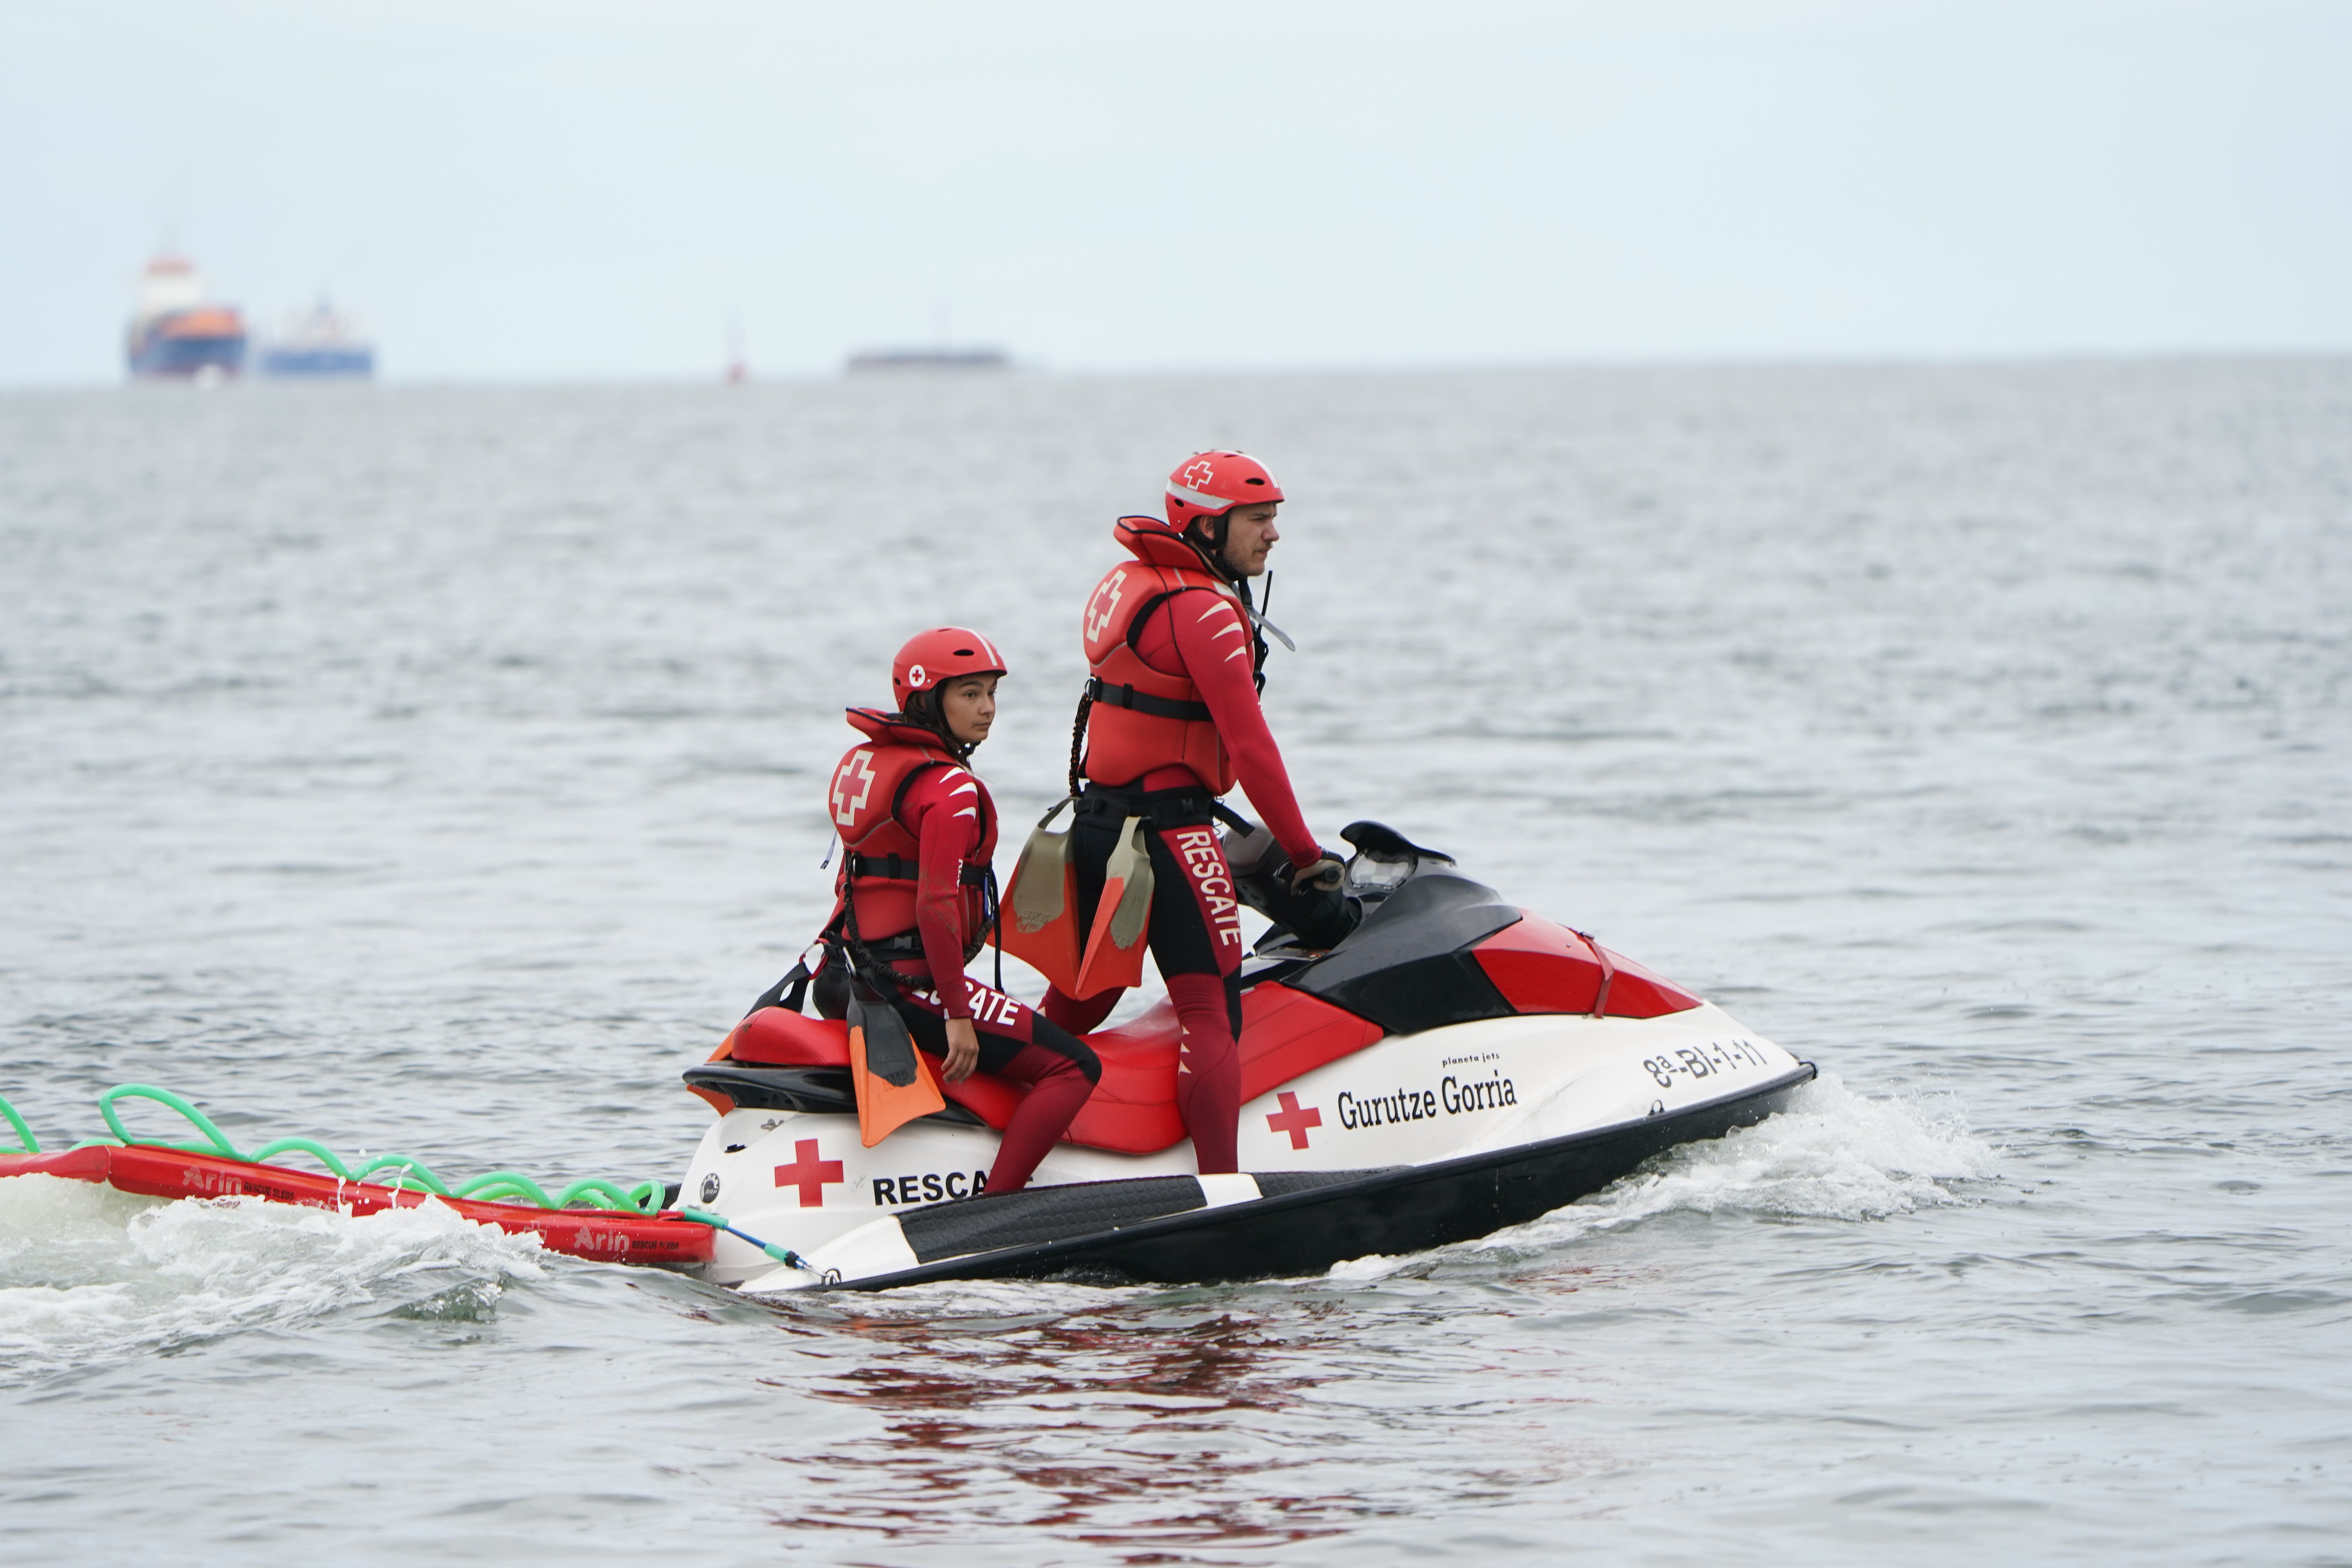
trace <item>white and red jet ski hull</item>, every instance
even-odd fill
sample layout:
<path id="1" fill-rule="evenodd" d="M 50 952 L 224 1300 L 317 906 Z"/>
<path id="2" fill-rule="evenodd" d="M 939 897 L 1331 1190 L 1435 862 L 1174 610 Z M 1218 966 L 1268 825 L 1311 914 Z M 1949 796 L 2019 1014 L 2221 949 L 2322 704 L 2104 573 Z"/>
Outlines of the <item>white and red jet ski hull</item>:
<path id="1" fill-rule="evenodd" d="M 1180 1283 L 1317 1273 L 1347 1258 L 1407 1252 L 1475 1237 L 1596 1192 L 1663 1149 L 1763 1119 L 1814 1075 L 1812 1067 L 1690 994 L 1452 870 L 1452 862 L 1375 824 L 1352 825 L 1349 890 L 1361 918 L 1328 951 L 1268 938 L 1244 994 L 1238 1173 L 1194 1178 L 1194 1153 L 1175 1109 L 1176 1017 L 1165 1004 L 1130 1024 L 1090 1037 L 1104 1072 L 1087 1105 L 1021 1194 L 985 1194 L 997 1135 L 1020 1090 L 981 1075 L 947 1091 L 955 1103 L 863 1148 L 846 1070 L 845 1026 L 770 1007 L 754 1012 L 687 1082 L 721 1111 L 681 1184 L 681 1200 L 723 1213 L 737 1229 L 798 1254 L 804 1267 L 778 1267 L 755 1246 L 721 1235 L 705 1274 L 755 1292 L 833 1285 L 875 1289 L 929 1279 L 1067 1271 Z"/>
<path id="2" fill-rule="evenodd" d="M 1528 1184 L 1529 1219 L 1617 1179 L 1658 1150 L 1768 1115 L 1814 1069 L 1708 1004 L 1649 1020 L 1543 1014 L 1479 1020 L 1383 1039 L 1251 1100 L 1242 1109 L 1238 1152 L 1245 1175 L 1200 1198 L 1202 1210 L 1265 1197 L 1237 1184 L 1271 1173 L 1369 1173 L 1399 1166 L 1470 1187 L 1513 1180 Z M 927 1120 L 908 1125 L 870 1151 L 860 1146 L 854 1115 L 734 1109 L 708 1131 L 684 1178 L 681 1199 L 722 1210 L 738 1228 L 803 1254 L 813 1270 L 780 1268 L 756 1248 L 722 1234 L 705 1275 L 719 1282 L 766 1291 L 824 1283 L 883 1284 L 913 1268 L 925 1278 L 1082 1263 L 1073 1248 L 946 1269 L 919 1257 L 898 1226 L 876 1221 L 981 1194 L 997 1142 L 992 1129 Z M 1338 1250 L 1293 1243 L 1281 1257 L 1250 1251 L 1223 1256 L 1221 1277 L 1190 1254 L 1139 1268 L 1129 1246 L 1110 1266 L 1140 1278 L 1232 1278 L 1319 1271 L 1343 1258 L 1415 1247 L 1358 1245 L 1333 1239 Z M 1040 1167 L 1030 1189 L 1192 1173 L 1195 1163 L 1190 1141 L 1139 1155 L 1062 1143 Z M 1595 1145 L 1555 1174 L 1508 1172 L 1580 1139 Z M 1427 1188 L 1389 1171 L 1376 1190 Z M 1327 1208 L 1345 1196 L 1336 1186 L 1319 1201 Z M 1518 1221 L 1497 1217 L 1471 1235 Z"/>

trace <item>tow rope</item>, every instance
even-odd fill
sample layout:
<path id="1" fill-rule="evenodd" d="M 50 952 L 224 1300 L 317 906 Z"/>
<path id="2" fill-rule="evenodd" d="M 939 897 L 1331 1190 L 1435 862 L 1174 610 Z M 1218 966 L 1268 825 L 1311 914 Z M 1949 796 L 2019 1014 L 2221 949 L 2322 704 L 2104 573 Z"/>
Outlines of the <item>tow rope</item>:
<path id="1" fill-rule="evenodd" d="M 758 1247 L 773 1260 L 792 1268 L 810 1272 L 816 1271 L 801 1256 L 788 1248 L 765 1242 L 735 1227 L 722 1216 L 690 1206 L 683 1206 L 677 1212 L 683 1217 L 724 1232 Z"/>

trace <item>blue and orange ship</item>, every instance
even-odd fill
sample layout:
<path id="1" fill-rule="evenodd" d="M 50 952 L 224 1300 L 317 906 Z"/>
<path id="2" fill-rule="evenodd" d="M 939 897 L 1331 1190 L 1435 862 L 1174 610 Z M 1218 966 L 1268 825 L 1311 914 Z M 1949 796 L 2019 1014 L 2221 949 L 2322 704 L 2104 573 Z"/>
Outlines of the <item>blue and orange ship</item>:
<path id="1" fill-rule="evenodd" d="M 207 302 L 201 280 L 188 259 L 165 252 L 150 260 L 142 276 L 138 309 L 127 331 L 125 353 L 128 372 L 136 378 L 208 379 L 236 375 L 243 369 L 248 339 L 244 320 L 236 308 Z"/>

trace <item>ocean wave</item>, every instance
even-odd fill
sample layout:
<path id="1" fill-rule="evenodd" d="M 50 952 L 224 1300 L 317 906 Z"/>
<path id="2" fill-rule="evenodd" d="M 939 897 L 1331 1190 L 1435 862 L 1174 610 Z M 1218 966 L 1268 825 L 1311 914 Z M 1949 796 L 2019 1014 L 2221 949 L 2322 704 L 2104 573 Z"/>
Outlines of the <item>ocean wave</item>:
<path id="1" fill-rule="evenodd" d="M 131 1196 L 102 1186 L 42 1175 L 0 1179 L 0 1385 L 259 1328 L 291 1324 L 356 1308 L 435 1298 L 468 1284 L 489 1288 L 488 1300 L 509 1281 L 541 1278 L 538 1240 L 473 1223 L 437 1202 L 362 1216 L 239 1197 L 172 1202 Z"/>
<path id="2" fill-rule="evenodd" d="M 1790 1110 L 1717 1140 L 1679 1145 L 1601 1191 L 1533 1221 L 1445 1251 L 1456 1256 L 1498 1255 L 1517 1258 L 1544 1255 L 1585 1237 L 1675 1214 L 1741 1214 L 1861 1222 L 1967 1201 L 1960 1184 L 1991 1177 L 1998 1170 L 1999 1149 L 1972 1134 L 1958 1100 L 1937 1096 L 1871 1097 L 1855 1092 L 1826 1071 L 1794 1095 Z M 1372 1280 L 1421 1267 L 1421 1259 L 1375 1255 L 1335 1264 L 1328 1276 L 1342 1280 Z"/>

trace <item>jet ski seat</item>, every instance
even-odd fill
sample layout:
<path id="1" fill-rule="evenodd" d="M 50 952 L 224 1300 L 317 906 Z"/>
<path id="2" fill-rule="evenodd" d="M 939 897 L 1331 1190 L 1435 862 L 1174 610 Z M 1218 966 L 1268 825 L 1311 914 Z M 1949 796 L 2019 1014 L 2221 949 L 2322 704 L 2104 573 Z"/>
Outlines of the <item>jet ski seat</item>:
<path id="1" fill-rule="evenodd" d="M 1068 1142 L 1120 1152 L 1150 1153 L 1171 1147 L 1187 1136 L 1175 1095 L 1181 1030 L 1175 1008 L 1164 999 L 1128 1024 L 1087 1037 L 1104 1066 L 1100 1081 L 1065 1136 Z M 1301 992 L 1267 982 L 1244 993 L 1242 1098 L 1245 1101 L 1383 1037 L 1381 1026 Z M 756 1066 L 848 1068 L 848 1030 L 843 1021 L 813 1018 L 779 1007 L 759 1009 L 737 1026 L 710 1060 Z M 996 1129 L 1005 1127 L 1026 1089 L 985 1072 L 976 1072 L 961 1084 L 940 1084 L 947 1100 Z M 969 1120 L 950 1110 L 952 1120 Z"/>
<path id="2" fill-rule="evenodd" d="M 1384 1037 L 1479 1019 L 1535 1013 L 1646 1018 L 1696 1007 L 1701 999 L 1579 934 L 1509 904 L 1494 889 L 1448 869 L 1422 869 L 1370 906 L 1359 925 L 1327 954 L 1283 969 L 1243 992 L 1242 1098 L 1245 1102 Z M 1064 1137 L 1072 1143 L 1119 1152 L 1155 1153 L 1186 1138 L 1176 1094 L 1181 1031 L 1175 1008 L 1164 1000 L 1134 1019 L 1088 1037 L 1103 1066 L 1101 1079 Z M 739 1098 L 750 1084 L 730 1088 L 717 1064 L 792 1068 L 793 1082 L 767 1084 L 755 1091 L 786 1109 L 855 1110 L 847 1091 L 847 1024 L 770 1006 L 746 1017 L 689 1085 L 715 1105 Z M 982 1071 L 960 1083 L 940 1085 L 950 1105 L 936 1116 L 1003 1129 L 1027 1090 Z"/>
<path id="3" fill-rule="evenodd" d="M 756 1010 L 734 1029 L 709 1060 L 761 1066 L 849 1068 L 848 1024 L 843 1020 L 813 1018 L 779 1005 Z M 1003 1129 L 1026 1091 L 1023 1086 L 985 1072 L 975 1072 L 961 1084 L 940 1083 L 941 1092 L 953 1107 L 959 1105 L 992 1127 Z M 967 1117 L 951 1115 L 950 1120 L 968 1121 Z"/>
<path id="4" fill-rule="evenodd" d="M 1174 1006 L 1164 998 L 1128 1024 L 1087 1037 L 1102 1062 L 1102 1078 L 1073 1122 L 1066 1141 L 1090 1147 L 1131 1153 L 1156 1152 L 1188 1136 L 1176 1103 L 1181 1025 Z M 1361 1049 L 1384 1037 L 1381 1026 L 1278 983 L 1262 983 L 1243 993 L 1241 1100 L 1245 1103 L 1310 1070 Z"/>

